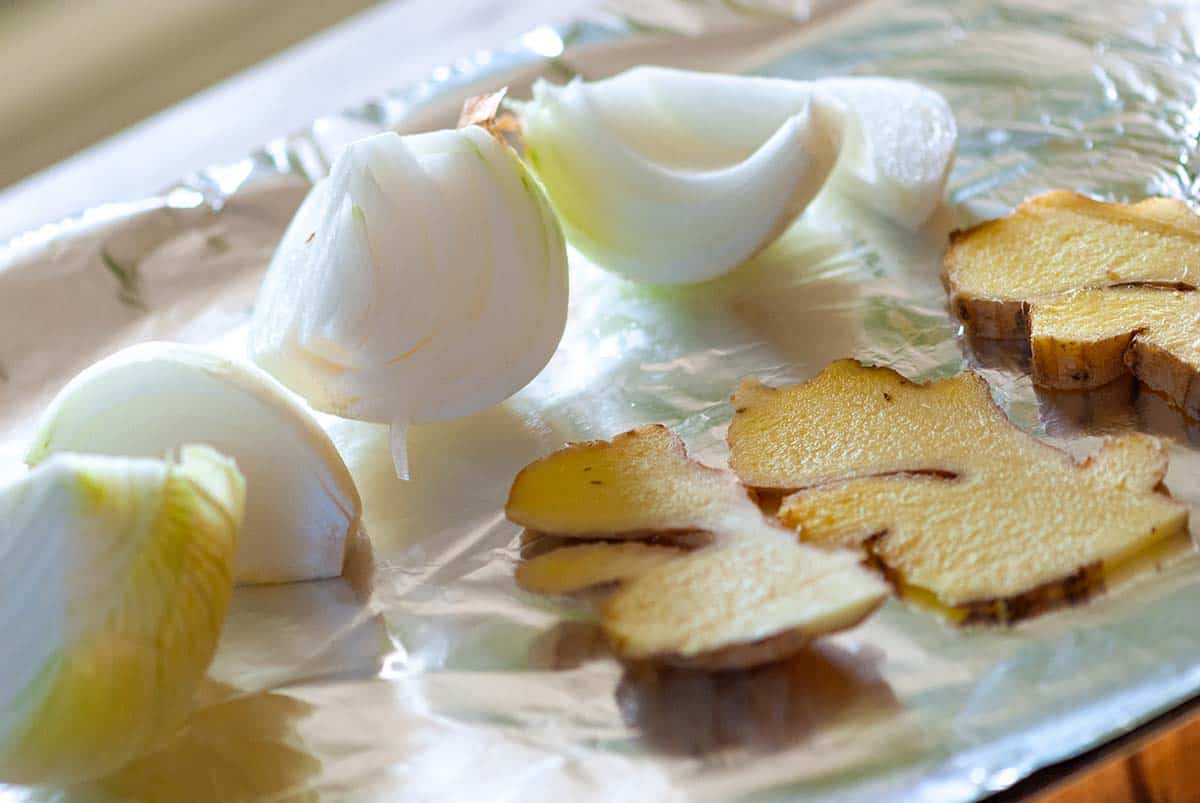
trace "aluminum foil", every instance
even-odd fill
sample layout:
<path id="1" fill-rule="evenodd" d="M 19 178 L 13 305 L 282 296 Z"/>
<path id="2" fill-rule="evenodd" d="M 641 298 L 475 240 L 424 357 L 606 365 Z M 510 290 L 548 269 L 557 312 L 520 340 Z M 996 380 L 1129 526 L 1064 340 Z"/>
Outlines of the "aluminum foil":
<path id="1" fill-rule="evenodd" d="M 924 380 L 976 366 L 1016 423 L 1082 454 L 1101 433 L 1137 428 L 1162 434 L 1173 444 L 1169 487 L 1195 507 L 1200 501 L 1200 431 L 1154 395 L 1122 382 L 1091 395 L 1040 393 L 1031 386 L 1017 355 L 968 347 L 948 315 L 937 276 L 947 231 L 1002 212 L 1036 191 L 1063 186 L 1119 200 L 1157 194 L 1190 198 L 1195 186 L 1199 13 L 1182 7 L 1042 0 L 954 3 L 883 0 L 836 9 L 769 5 L 770 17 L 727 3 L 713 23 L 690 2 L 663 3 L 650 24 L 581 24 L 566 30 L 537 29 L 509 48 L 474 55 L 415 86 L 276 142 L 239 162 L 202 171 L 158 197 L 96 209 L 19 237 L 0 253 L 0 478 L 16 475 L 34 419 L 50 395 L 84 365 L 126 344 L 161 337 L 240 351 L 257 283 L 285 224 L 309 185 L 345 141 L 389 125 L 407 132 L 452 124 L 462 97 L 507 83 L 522 98 L 532 77 L 601 76 L 643 61 L 805 78 L 843 73 L 912 77 L 945 93 L 957 115 L 962 138 L 944 209 L 925 231 L 909 234 L 835 197 L 824 197 L 779 243 L 731 276 L 699 287 L 656 289 L 627 284 L 572 254 L 571 316 L 560 350 L 539 378 L 511 401 L 467 419 L 412 429 L 412 482 L 392 477 L 385 432 L 374 426 L 323 418 L 351 466 L 365 501 L 365 528 L 342 580 L 237 590 L 216 661 L 190 724 L 163 751 L 95 784 L 66 790 L 0 787 L 0 800 L 292 801 L 973 800 L 1007 787 L 1041 766 L 1100 744 L 1200 691 L 1199 560 L 1190 557 L 1122 585 L 1086 607 L 1054 613 L 1013 628 L 959 630 L 896 601 L 866 623 L 778 665 L 721 674 L 623 667 L 606 655 L 585 609 L 522 593 L 511 580 L 520 534 L 501 514 L 507 487 L 520 466 L 569 440 L 605 436 L 648 421 L 673 424 L 701 459 L 722 465 L 731 389 L 748 373 L 775 383 L 803 380 L 837 357 L 856 356 Z"/>

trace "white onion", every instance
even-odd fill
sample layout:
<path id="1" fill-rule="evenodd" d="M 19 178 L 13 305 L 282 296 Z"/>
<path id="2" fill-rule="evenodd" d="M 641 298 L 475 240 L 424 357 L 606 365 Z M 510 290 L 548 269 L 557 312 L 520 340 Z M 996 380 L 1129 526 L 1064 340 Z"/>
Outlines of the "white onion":
<path id="1" fill-rule="evenodd" d="M 231 569 L 243 507 L 244 483 L 233 463 L 205 446 L 181 448 L 177 461 L 68 454 L 55 456 L 0 492 L 0 662 L 0 780 L 21 783 L 72 783 L 106 774 L 149 749 L 179 726 L 191 707 L 192 696 L 214 653 L 232 590 Z"/>
<path id="2" fill-rule="evenodd" d="M 527 159 L 541 178 L 572 243 L 600 266 L 639 282 L 674 284 L 706 280 L 728 272 L 770 243 L 788 227 L 827 183 L 860 199 L 897 222 L 910 227 L 921 226 L 940 202 L 956 142 L 956 123 L 943 97 L 910 81 L 850 78 L 805 82 L 641 67 L 590 84 L 577 79 L 562 87 L 539 81 L 533 87 L 533 100 L 521 108 Z"/>
<path id="3" fill-rule="evenodd" d="M 251 354 L 258 363 L 319 410 L 350 418 L 393 425 L 393 457 L 399 474 L 406 475 L 405 426 L 465 416 L 502 401 L 529 382 L 549 360 L 561 338 L 567 311 L 567 262 L 560 227 L 537 184 L 511 150 L 477 126 L 403 137 L 389 132 L 352 143 L 335 161 L 330 176 L 316 185 L 295 216 L 275 254 L 258 297 L 250 341 Z"/>
<path id="4" fill-rule="evenodd" d="M 249 363 L 230 360 L 196 347 L 170 343 L 145 343 L 128 348 L 85 369 L 61 390 L 43 416 L 28 461 L 33 465 L 59 451 L 131 456 L 158 456 L 183 443 L 205 443 L 233 457 L 246 478 L 248 491 L 246 522 L 234 567 L 238 584 L 284 582 L 324 578 L 341 575 L 347 537 L 358 525 L 362 508 L 352 478 L 331 440 L 301 404 L 264 372 Z"/>

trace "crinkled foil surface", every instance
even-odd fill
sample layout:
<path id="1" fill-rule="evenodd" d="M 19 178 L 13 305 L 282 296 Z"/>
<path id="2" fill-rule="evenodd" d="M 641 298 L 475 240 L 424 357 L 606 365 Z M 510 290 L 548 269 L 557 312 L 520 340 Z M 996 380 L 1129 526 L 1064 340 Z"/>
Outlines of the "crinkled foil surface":
<path id="1" fill-rule="evenodd" d="M 291 212 L 341 143 L 387 125 L 409 132 L 451 125 L 462 97 L 506 83 L 522 98 L 532 76 L 596 78 L 642 61 L 804 78 L 838 73 L 912 77 L 945 93 L 957 115 L 962 140 L 943 211 L 924 232 L 908 234 L 835 198 L 824 198 L 780 242 L 734 274 L 703 286 L 661 290 L 627 284 L 572 255 L 571 316 L 559 353 L 534 383 L 507 403 L 467 419 L 412 430 L 413 481 L 403 484 L 391 475 L 386 434 L 377 427 L 323 417 L 352 468 L 365 501 L 365 530 L 340 581 L 238 589 L 211 677 L 188 728 L 162 752 L 98 783 L 70 790 L 0 788 L 0 800 L 302 801 L 971 800 L 1005 788 L 1041 766 L 1101 743 L 1200 691 L 1200 562 L 1190 557 L 1116 589 L 1097 602 L 1008 629 L 957 630 L 895 601 L 866 623 L 777 666 L 716 675 L 678 670 L 625 669 L 604 654 L 585 611 L 523 593 L 511 580 L 519 533 L 501 514 L 510 479 L 522 465 L 569 440 L 605 436 L 648 421 L 675 425 L 701 459 L 722 465 L 731 389 L 747 373 L 777 384 L 805 379 L 836 357 L 855 356 L 928 380 L 975 365 L 1016 423 L 1082 453 L 1100 434 L 1134 428 L 1162 434 L 1173 444 L 1169 488 L 1200 512 L 1200 431 L 1152 394 L 1122 382 L 1091 395 L 1040 394 L 1021 371 L 1021 355 L 969 351 L 947 313 L 937 274 L 947 231 L 1005 211 L 1029 194 L 1061 186 L 1121 200 L 1151 194 L 1191 197 L 1195 182 L 1199 13 L 1182 7 L 1044 0 L 945 3 L 912 0 L 813 10 L 795 23 L 728 4 L 714 28 L 691 3 L 660 7 L 656 22 L 538 30 L 511 47 L 473 55 L 416 86 L 277 142 L 239 162 L 196 173 L 160 197 L 101 208 L 16 238 L 0 257 L 0 478 L 15 476 L 35 417 L 55 389 L 92 360 L 137 340 L 174 339 L 240 351 L 259 278 Z"/>

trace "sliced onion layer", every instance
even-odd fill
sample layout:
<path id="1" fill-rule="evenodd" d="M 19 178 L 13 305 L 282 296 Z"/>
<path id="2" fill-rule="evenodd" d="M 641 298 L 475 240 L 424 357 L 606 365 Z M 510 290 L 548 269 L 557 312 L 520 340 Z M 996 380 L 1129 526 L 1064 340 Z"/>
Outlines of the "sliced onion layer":
<path id="1" fill-rule="evenodd" d="M 243 511 L 244 481 L 231 460 L 206 447 L 190 445 L 170 460 L 63 454 L 48 459 L 18 481 L 0 490 L 0 593 L 2 597 L 0 663 L 0 780 L 21 783 L 72 783 L 108 773 L 149 749 L 178 726 L 189 710 L 193 694 L 214 653 L 232 589 L 232 567 Z"/>
<path id="2" fill-rule="evenodd" d="M 280 243 L 257 299 L 250 346 L 253 359 L 319 410 L 350 418 L 393 425 L 397 469 L 404 474 L 404 426 L 466 416 L 503 400 L 528 383 L 550 359 L 562 335 L 567 311 L 567 268 L 565 246 L 557 220 L 538 186 L 513 152 L 476 125 L 464 128 L 403 137 L 389 132 L 352 143 L 334 163 L 330 176 L 314 186 Z"/>
<path id="3" fill-rule="evenodd" d="M 362 507 L 351 476 L 331 440 L 302 405 L 267 374 L 248 362 L 230 360 L 199 348 L 171 343 L 148 343 L 130 347 L 87 368 L 64 387 L 44 415 L 28 461 L 34 465 L 56 453 L 69 452 L 132 456 L 158 456 L 184 443 L 205 443 L 233 457 L 246 478 L 248 491 L 245 529 L 234 566 L 238 584 L 285 582 L 340 576 L 348 537 L 358 526 Z"/>
<path id="4" fill-rule="evenodd" d="M 901 225 L 919 227 L 939 204 L 956 143 L 956 123 L 943 97 L 912 82 L 875 78 L 845 78 L 806 82 L 639 67 L 590 84 L 577 79 L 562 87 L 539 81 L 521 114 L 528 160 L 542 180 L 572 243 L 601 266 L 638 282 L 672 284 L 702 281 L 726 273 L 774 241 L 826 185 L 858 198 Z"/>

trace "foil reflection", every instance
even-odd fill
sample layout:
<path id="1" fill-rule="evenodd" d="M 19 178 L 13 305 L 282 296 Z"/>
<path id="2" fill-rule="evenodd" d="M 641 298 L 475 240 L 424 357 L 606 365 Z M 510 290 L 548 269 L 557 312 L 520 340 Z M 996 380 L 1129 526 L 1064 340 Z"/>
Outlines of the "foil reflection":
<path id="1" fill-rule="evenodd" d="M 734 750 L 775 751 L 792 745 L 830 727 L 857 718 L 891 717 L 899 706 L 896 697 L 877 669 L 878 655 L 856 654 L 830 644 L 819 644 L 808 647 L 785 660 L 745 670 L 714 672 L 655 665 L 629 665 L 615 693 L 625 722 L 638 730 L 649 747 L 664 753 L 697 756 Z"/>
<path id="2" fill-rule="evenodd" d="M 664 754 L 698 756 L 730 751 L 773 752 L 795 745 L 827 729 L 856 720 L 892 717 L 901 705 L 878 668 L 883 654 L 875 650 L 854 652 L 827 642 L 810 645 L 788 658 L 748 669 L 713 672 L 653 663 L 627 663 L 615 693 L 618 707 L 626 724 L 636 730 L 647 747 Z M 536 670 L 570 671 L 593 661 L 613 658 L 598 624 L 565 620 L 548 629 L 530 645 L 529 667 Z"/>
<path id="3" fill-rule="evenodd" d="M 273 585 L 237 587 L 223 630 L 220 649 L 210 669 L 210 676 L 248 691 L 320 677 L 375 675 L 391 648 L 383 620 L 371 603 L 374 572 L 373 546 L 361 527 L 347 539 L 343 576 L 324 580 Z"/>
<path id="4" fill-rule="evenodd" d="M 607 643 L 600 628 L 594 623 L 568 620 L 558 623 L 537 637 L 530 646 L 528 660 L 531 669 L 563 671 L 577 668 L 588 662 L 611 656 Z"/>
<path id="5" fill-rule="evenodd" d="M 1200 422 L 1188 416 L 1165 397 L 1137 382 L 1139 390 L 1135 402 L 1138 418 L 1145 430 L 1194 447 L 1200 446 Z"/>
<path id="6" fill-rule="evenodd" d="M 321 768 L 321 762 L 312 756 L 294 730 L 295 724 L 310 712 L 311 706 L 286 694 L 264 692 L 238 697 L 234 688 L 213 682 L 200 694 L 205 700 L 181 730 L 163 749 L 144 757 L 100 781 L 72 789 L 63 796 L 63 803 L 103 800 L 135 800 L 141 803 L 177 803 L 189 800 L 228 801 L 272 800 L 289 803 L 306 803 L 317 800 L 317 794 L 308 787 Z"/>
<path id="7" fill-rule="evenodd" d="M 1139 393 L 1138 383 L 1130 374 L 1099 388 L 1088 390 L 1059 390 L 1035 387 L 1039 405 L 1039 416 L 1047 434 L 1058 437 L 1065 437 L 1123 431 L 1137 427 L 1138 414 L 1135 403 Z"/>
<path id="8" fill-rule="evenodd" d="M 564 438 L 542 417 L 519 408 L 516 402 L 508 402 L 463 419 L 411 427 L 408 452 L 414 469 L 410 481 L 397 480 L 392 464 L 386 426 L 341 419 L 328 419 L 327 429 L 347 462 L 363 501 L 364 524 L 382 569 L 411 561 L 411 550 L 429 545 L 464 521 L 478 523 L 491 520 L 506 498 L 511 477 L 524 465 L 560 444 Z"/>
<path id="9" fill-rule="evenodd" d="M 1129 375 L 1125 375 L 1099 388 L 1084 391 L 1035 388 L 1039 404 L 1041 421 L 1047 433 L 1059 437 L 1111 434 L 1135 430 L 1157 435 L 1191 447 L 1200 446 L 1200 421 L 1191 418 L 1166 398 Z"/>
<path id="10" fill-rule="evenodd" d="M 1031 373 L 1031 354 L 1028 342 L 1023 340 L 1001 340 L 980 338 L 966 332 L 963 336 L 965 354 L 971 368 L 986 371 L 998 371 L 1026 376 Z"/>
<path id="11" fill-rule="evenodd" d="M 827 353 L 856 354 L 861 344 L 861 326 L 856 303 L 861 292 L 860 282 L 867 277 L 862 249 L 846 250 L 845 244 L 825 231 L 814 230 L 803 220 L 784 237 L 733 273 L 710 286 L 718 290 L 721 305 L 726 305 L 733 318 L 767 343 L 797 371 L 808 372 L 821 367 Z"/>

